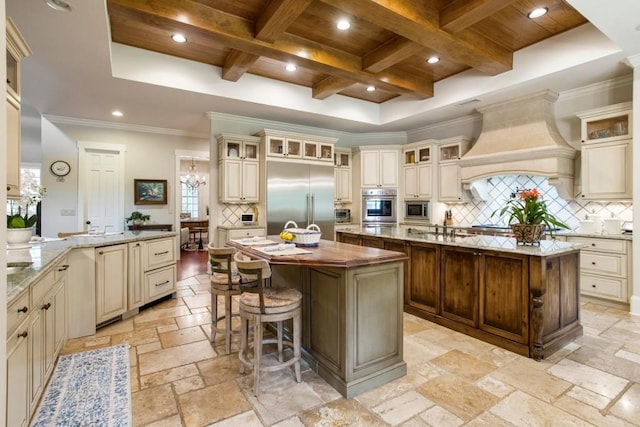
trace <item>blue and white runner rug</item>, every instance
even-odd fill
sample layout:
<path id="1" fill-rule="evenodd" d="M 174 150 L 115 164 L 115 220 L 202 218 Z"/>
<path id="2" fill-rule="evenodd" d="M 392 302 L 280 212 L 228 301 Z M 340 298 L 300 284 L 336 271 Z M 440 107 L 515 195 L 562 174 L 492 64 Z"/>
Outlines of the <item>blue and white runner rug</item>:
<path id="1" fill-rule="evenodd" d="M 61 356 L 55 369 L 31 426 L 36 427 L 65 426 L 96 426 L 125 427 L 131 425 L 131 412 L 129 360 L 129 344 L 120 345 Z"/>

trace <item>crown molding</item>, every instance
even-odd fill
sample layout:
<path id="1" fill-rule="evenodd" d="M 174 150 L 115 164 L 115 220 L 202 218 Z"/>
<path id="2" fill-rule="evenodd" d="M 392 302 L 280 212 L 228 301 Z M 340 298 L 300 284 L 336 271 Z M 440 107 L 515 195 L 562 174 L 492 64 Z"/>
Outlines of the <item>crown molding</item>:
<path id="1" fill-rule="evenodd" d="M 632 85 L 633 81 L 633 76 L 631 74 L 626 75 L 607 80 L 582 87 L 561 92 L 558 98 L 558 101 L 564 101 L 604 92 L 614 89 Z"/>
<path id="2" fill-rule="evenodd" d="M 433 131 L 444 128 L 448 128 L 454 126 L 462 126 L 471 123 L 478 122 L 482 122 L 482 115 L 478 113 L 473 113 L 473 114 L 441 122 L 431 124 L 418 128 L 407 131 L 407 136 L 410 141 L 412 136 L 421 134 L 427 131 Z"/>
<path id="3" fill-rule="evenodd" d="M 209 139 L 209 135 L 207 134 L 194 133 L 181 130 L 140 125 L 93 120 L 51 115 L 43 115 L 44 118 L 55 124 L 72 125 L 108 129 L 112 129 L 137 132 L 157 134 L 179 136 L 205 139 Z"/>

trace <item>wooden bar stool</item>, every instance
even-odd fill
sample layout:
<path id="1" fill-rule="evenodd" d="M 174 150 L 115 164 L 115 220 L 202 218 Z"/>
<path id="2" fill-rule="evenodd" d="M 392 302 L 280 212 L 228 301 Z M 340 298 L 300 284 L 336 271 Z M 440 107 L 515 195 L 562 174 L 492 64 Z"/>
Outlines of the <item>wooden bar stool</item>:
<path id="1" fill-rule="evenodd" d="M 242 292 L 240 299 L 240 337 L 241 335 L 239 358 L 241 362 L 240 374 L 244 372 L 246 366 L 253 368 L 254 382 L 254 396 L 259 396 L 260 373 L 278 370 L 294 365 L 296 381 L 301 382 L 300 364 L 301 352 L 301 309 L 302 295 L 298 290 L 285 287 L 265 287 L 265 283 L 270 282 L 271 272 L 269 264 L 263 260 L 247 260 L 239 251 L 234 257 L 238 271 L 241 277 L 240 288 Z M 262 345 L 276 342 L 278 346 L 278 359 L 280 363 L 273 365 L 265 365 L 261 363 L 262 355 Z M 263 323 L 276 322 L 277 328 L 277 338 L 263 339 Z M 283 339 L 283 321 L 293 318 L 293 329 L 292 334 L 293 342 Z M 250 324 L 254 325 L 253 356 L 252 360 L 248 356 L 249 343 L 248 337 Z M 293 357 L 285 361 L 283 351 L 285 345 L 293 349 Z"/>
<path id="2" fill-rule="evenodd" d="M 240 277 L 233 265 L 233 257 L 236 251 L 234 248 L 216 248 L 209 245 L 209 260 L 212 274 L 210 278 L 211 282 L 210 292 L 211 294 L 211 314 L 212 319 L 210 341 L 214 343 L 217 333 L 224 333 L 226 341 L 226 352 L 230 354 L 232 335 L 238 335 L 240 331 L 232 329 L 232 318 L 238 316 L 238 313 L 232 313 L 232 296 L 242 294 L 239 287 Z M 223 297 L 224 301 L 225 311 L 223 315 L 218 315 L 218 297 Z M 218 327 L 218 323 L 223 319 L 225 320 L 225 328 Z"/>

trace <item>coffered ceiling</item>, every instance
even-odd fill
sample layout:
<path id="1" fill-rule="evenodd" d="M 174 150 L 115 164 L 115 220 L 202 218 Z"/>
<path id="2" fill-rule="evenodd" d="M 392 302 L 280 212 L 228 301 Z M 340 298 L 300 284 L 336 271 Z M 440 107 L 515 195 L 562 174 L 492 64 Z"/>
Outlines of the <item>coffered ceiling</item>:
<path id="1" fill-rule="evenodd" d="M 495 76 L 513 69 L 513 52 L 586 23 L 586 19 L 562 0 L 545 0 L 547 14 L 537 19 L 529 19 L 526 15 L 538 5 L 534 0 L 196 0 L 108 0 L 107 5 L 112 41 L 220 67 L 222 79 L 240 83 L 245 75 L 251 74 L 308 87 L 313 98 L 321 100 L 338 94 L 375 103 L 383 103 L 393 98 L 424 99 L 434 97 L 434 83 L 473 68 L 488 76 Z M 177 33 L 185 35 L 188 42 L 181 44 L 172 41 L 171 36 Z M 335 25 L 342 19 L 350 23 L 350 28 L 341 31 Z M 432 57 L 439 58 L 439 62 L 430 65 L 426 60 Z M 285 65 L 296 65 L 296 71 L 286 71 Z"/>
<path id="2" fill-rule="evenodd" d="M 261 120 L 357 133 L 402 132 L 473 114 L 476 108 L 548 88 L 559 93 L 620 77 L 628 78 L 633 71 L 622 60 L 640 52 L 640 0 L 530 0 L 297 0 L 66 0 L 71 12 L 54 11 L 44 0 L 5 0 L 7 16 L 13 19 L 34 53 L 22 62 L 22 104 L 29 117 L 23 117 L 23 136 L 32 122 L 34 134 L 38 132 L 38 113 L 59 121 L 174 131 L 207 138 L 210 128 L 209 111 L 223 118 L 247 117 L 252 124 Z M 535 6 L 547 6 L 550 13 L 534 22 L 524 16 Z M 180 30 L 189 41 L 178 46 L 169 37 Z M 338 31 L 335 20 L 346 17 L 352 26 L 346 31 Z M 424 61 L 434 54 L 442 60 L 433 66 Z M 290 62 L 298 67 L 293 73 L 283 70 Z M 120 118 L 110 115 L 115 108 L 125 113 Z M 375 86 L 375 92 L 366 92 L 368 86 Z"/>

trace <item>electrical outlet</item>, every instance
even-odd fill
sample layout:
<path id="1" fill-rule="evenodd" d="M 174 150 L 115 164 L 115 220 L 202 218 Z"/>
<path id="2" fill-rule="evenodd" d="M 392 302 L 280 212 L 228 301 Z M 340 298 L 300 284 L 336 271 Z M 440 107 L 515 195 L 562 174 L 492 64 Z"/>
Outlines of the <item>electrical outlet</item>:
<path id="1" fill-rule="evenodd" d="M 63 209 L 60 211 L 60 215 L 63 216 L 75 216 L 75 210 L 73 209 Z"/>

